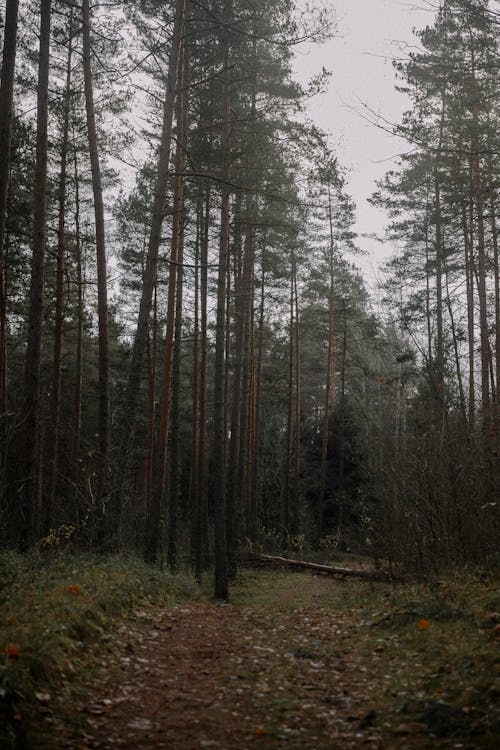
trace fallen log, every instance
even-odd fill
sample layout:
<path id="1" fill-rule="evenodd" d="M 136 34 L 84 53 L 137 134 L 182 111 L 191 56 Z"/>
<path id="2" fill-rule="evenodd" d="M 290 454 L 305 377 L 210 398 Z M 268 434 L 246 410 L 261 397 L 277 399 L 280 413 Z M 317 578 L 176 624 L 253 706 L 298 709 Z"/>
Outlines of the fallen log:
<path id="1" fill-rule="evenodd" d="M 280 556 L 275 556 L 249 551 L 250 558 L 260 562 L 279 566 L 309 570 L 328 575 L 347 577 L 356 577 L 372 581 L 384 581 L 393 580 L 393 577 L 381 571 L 372 571 L 340 567 L 287 558 Z"/>

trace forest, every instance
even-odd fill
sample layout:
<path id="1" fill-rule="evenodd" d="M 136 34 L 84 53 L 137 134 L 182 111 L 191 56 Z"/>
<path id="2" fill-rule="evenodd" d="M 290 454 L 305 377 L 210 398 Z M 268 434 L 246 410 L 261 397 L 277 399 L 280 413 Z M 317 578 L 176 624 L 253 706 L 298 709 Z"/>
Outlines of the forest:
<path id="1" fill-rule="evenodd" d="M 340 32 L 335 3 L 250 0 L 2 0 L 0 7 L 0 633 L 0 747 L 52 749 L 58 717 L 85 710 L 94 740 L 75 739 L 76 718 L 62 747 L 221 748 L 323 748 L 360 748 L 496 747 L 500 731 L 493 652 L 500 630 L 500 597 L 490 578 L 500 563 L 500 295 L 498 215 L 500 211 L 499 6 L 494 0 L 423 0 L 430 22 L 392 63 L 397 87 L 409 104 L 398 123 L 365 109 L 364 116 L 406 145 L 372 192 L 370 202 L 388 217 L 380 245 L 389 249 L 375 290 L 362 277 L 355 202 L 333 138 L 310 119 L 308 102 L 327 91 L 330 71 L 321 68 L 305 83 L 294 76 L 296 50 L 325 43 Z M 143 675 L 153 670 L 170 703 L 195 690 L 179 708 L 179 726 L 160 730 Z M 221 703 L 205 709 L 216 723 L 195 741 L 185 733 L 194 725 L 189 705 L 201 705 L 211 690 Z M 80 709 L 64 686 L 91 673 L 93 702 Z M 279 559 L 283 566 L 303 561 L 338 578 L 253 568 Z M 23 722 L 31 704 L 52 739 L 29 744 Z M 116 708 L 119 739 L 104 739 L 101 716 Z M 134 723 L 127 712 L 132 690 L 140 713 Z M 137 667 L 133 685 L 117 668 Z M 414 692 L 405 681 L 416 663 Z M 218 649 L 200 644 L 200 630 Z M 162 673 L 162 659 L 178 666 Z"/>
<path id="2" fill-rule="evenodd" d="M 333 7 L 297 11 L 290 1 L 216 0 L 204 2 L 139 0 L 107 4 L 7 0 L 2 18 L 3 40 L 0 122 L 0 271 L 0 534 L 2 545 L 20 550 L 65 546 L 88 551 L 134 551 L 147 561 L 192 567 L 196 580 L 213 565 L 217 597 L 226 598 L 242 544 L 261 544 L 269 550 L 337 548 L 370 556 L 380 565 L 422 577 L 453 565 L 485 563 L 499 552 L 500 297 L 498 243 L 498 43 L 499 13 L 485 0 L 444 0 L 406 60 L 395 62 L 398 84 L 412 102 L 401 122 L 386 126 L 411 144 L 371 196 L 389 215 L 386 238 L 396 249 L 383 272 L 384 315 L 377 314 L 356 264 L 355 204 L 347 192 L 345 172 L 326 135 L 304 115 L 306 101 L 325 86 L 326 70 L 302 86 L 292 78 L 293 49 L 305 42 L 319 44 L 337 32 Z"/>

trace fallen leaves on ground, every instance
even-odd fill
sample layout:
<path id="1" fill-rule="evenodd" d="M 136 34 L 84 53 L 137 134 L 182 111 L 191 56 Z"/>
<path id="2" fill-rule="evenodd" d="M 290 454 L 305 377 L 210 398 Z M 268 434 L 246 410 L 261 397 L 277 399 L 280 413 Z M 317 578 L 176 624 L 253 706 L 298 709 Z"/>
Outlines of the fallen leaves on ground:
<path id="1" fill-rule="evenodd" d="M 251 596 L 242 596 L 237 604 L 190 602 L 168 608 L 152 606 L 135 613 L 121 628 L 119 646 L 89 655 L 91 700 L 81 700 L 75 707 L 77 717 L 84 717 L 83 726 L 69 730 L 51 716 L 61 736 L 60 748 L 196 750 L 203 747 L 218 750 L 279 750 L 343 750 L 352 749 L 494 748 L 499 737 L 496 701 L 495 662 L 485 671 L 478 642 L 470 643 L 470 660 L 463 661 L 468 645 L 459 648 L 456 640 L 448 640 L 459 622 L 434 622 L 412 614 L 407 624 L 400 625 L 401 618 L 382 618 L 365 611 L 362 596 L 370 597 L 368 586 L 358 583 L 354 597 L 352 584 L 287 572 L 273 590 L 273 578 L 262 576 L 254 585 L 270 586 L 276 600 L 254 603 Z"/>

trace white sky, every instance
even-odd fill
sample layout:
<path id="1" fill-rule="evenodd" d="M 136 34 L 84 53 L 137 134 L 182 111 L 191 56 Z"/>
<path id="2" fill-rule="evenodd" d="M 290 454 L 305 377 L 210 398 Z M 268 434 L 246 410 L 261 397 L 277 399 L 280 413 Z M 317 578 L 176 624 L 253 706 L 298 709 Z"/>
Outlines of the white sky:
<path id="1" fill-rule="evenodd" d="M 357 222 L 355 229 L 360 234 L 382 234 L 386 219 L 385 212 L 369 205 L 366 200 L 376 188 L 375 181 L 391 168 L 394 156 L 408 148 L 406 143 L 367 123 L 360 114 L 363 102 L 388 120 L 398 122 L 409 103 L 407 98 L 394 90 L 395 77 L 391 59 L 401 56 L 402 45 L 419 44 L 412 32 L 413 28 L 420 29 L 433 22 L 434 12 L 426 4 L 426 0 L 332 0 L 330 4 L 338 19 L 337 37 L 321 46 L 298 50 L 295 65 L 296 77 L 303 82 L 325 67 L 333 73 L 327 92 L 315 98 L 310 104 L 309 115 L 317 125 L 331 134 L 331 141 L 341 162 L 348 171 L 348 191 L 357 205 Z M 359 237 L 358 244 L 368 255 L 355 261 L 360 265 L 369 286 L 374 283 L 380 262 L 392 254 L 393 249 L 370 239 Z M 299 7 L 305 5 L 305 0 L 298 0 Z"/>

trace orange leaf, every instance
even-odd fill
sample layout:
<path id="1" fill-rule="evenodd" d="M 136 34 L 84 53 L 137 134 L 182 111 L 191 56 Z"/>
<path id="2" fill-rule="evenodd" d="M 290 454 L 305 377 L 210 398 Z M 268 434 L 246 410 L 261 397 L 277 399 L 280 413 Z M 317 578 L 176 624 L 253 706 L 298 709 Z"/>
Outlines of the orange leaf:
<path id="1" fill-rule="evenodd" d="M 418 622 L 418 627 L 423 630 L 428 629 L 430 625 L 430 623 L 428 620 L 422 619 Z"/>
<path id="2" fill-rule="evenodd" d="M 80 587 L 77 585 L 69 585 L 66 587 L 66 591 L 72 593 L 80 593 Z"/>
<path id="3" fill-rule="evenodd" d="M 267 735 L 267 731 L 262 727 L 257 727 L 254 731 L 255 736 L 259 737 L 263 737 Z"/>
<path id="4" fill-rule="evenodd" d="M 15 660 L 19 657 L 21 652 L 21 648 L 19 644 L 10 642 L 6 645 L 5 649 L 5 653 L 6 653 L 8 657 Z"/>

